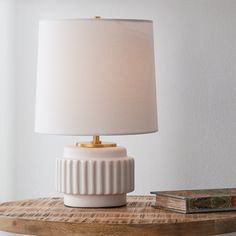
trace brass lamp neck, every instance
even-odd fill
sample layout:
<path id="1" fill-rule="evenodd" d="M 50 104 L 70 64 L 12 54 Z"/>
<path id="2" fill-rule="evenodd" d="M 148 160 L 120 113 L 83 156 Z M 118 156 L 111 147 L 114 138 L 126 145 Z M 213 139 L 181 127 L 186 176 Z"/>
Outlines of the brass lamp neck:
<path id="1" fill-rule="evenodd" d="M 98 145 L 96 144 L 101 144 L 100 137 L 101 136 L 94 135 L 93 138 L 92 144 Z"/>
<path id="2" fill-rule="evenodd" d="M 96 135 L 95 136 L 94 134 L 93 139 L 91 142 L 87 143 L 80 143 L 79 145 L 80 147 L 91 148 L 99 148 L 112 147 L 116 147 L 116 144 L 114 143 L 102 143 L 100 140 L 100 136 Z"/>

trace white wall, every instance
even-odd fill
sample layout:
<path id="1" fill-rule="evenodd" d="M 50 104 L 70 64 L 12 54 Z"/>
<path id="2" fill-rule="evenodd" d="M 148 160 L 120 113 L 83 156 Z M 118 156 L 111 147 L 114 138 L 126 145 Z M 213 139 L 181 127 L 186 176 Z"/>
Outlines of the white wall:
<path id="1" fill-rule="evenodd" d="M 64 145 L 73 143 L 76 138 L 70 137 L 48 136 L 35 134 L 33 130 L 35 93 L 37 37 L 37 25 L 39 19 L 91 17 L 98 15 L 113 18 L 141 18 L 154 20 L 156 59 L 159 124 L 159 132 L 155 134 L 132 136 L 107 137 L 103 140 L 111 140 L 127 147 L 128 153 L 136 158 L 136 189 L 134 194 L 147 194 L 152 190 L 219 187 L 235 187 L 236 171 L 236 42 L 236 1 L 232 0 L 142 0 L 99 0 L 17 0 L 16 5 L 16 130 L 16 191 L 18 199 L 57 195 L 54 189 L 54 166 L 55 158 L 62 155 Z"/>
<path id="2" fill-rule="evenodd" d="M 15 63 L 14 58 L 15 49 L 14 30 L 15 19 L 14 15 L 15 11 L 14 0 L 0 0 L 0 202 L 14 200 L 15 198 L 15 153 L 15 140 L 14 136 L 15 126 L 15 97 L 14 74 Z M 11 235 L 6 233 L 0 232 L 0 235 L 2 236 Z"/>
<path id="3" fill-rule="evenodd" d="M 14 153 L 15 148 L 14 131 L 15 120 L 14 117 L 14 92 L 15 94 L 14 87 L 14 36 L 14 2 L 9 0 L 0 0 L 0 202 L 10 200 L 14 198 L 14 174 L 15 170 Z"/>

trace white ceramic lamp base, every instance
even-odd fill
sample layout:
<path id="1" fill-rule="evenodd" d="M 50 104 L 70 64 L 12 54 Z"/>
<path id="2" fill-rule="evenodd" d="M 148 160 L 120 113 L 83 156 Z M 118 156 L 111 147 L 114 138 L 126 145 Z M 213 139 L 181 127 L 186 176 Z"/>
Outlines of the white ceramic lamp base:
<path id="1" fill-rule="evenodd" d="M 64 148 L 64 157 L 57 159 L 57 166 L 56 170 L 57 178 L 56 187 L 58 192 L 64 193 L 64 204 L 71 207 L 108 207 L 121 206 L 126 204 L 126 193 L 134 191 L 134 159 L 128 156 L 127 158 L 126 149 L 122 147 L 89 148 L 74 146 L 68 146 Z"/>

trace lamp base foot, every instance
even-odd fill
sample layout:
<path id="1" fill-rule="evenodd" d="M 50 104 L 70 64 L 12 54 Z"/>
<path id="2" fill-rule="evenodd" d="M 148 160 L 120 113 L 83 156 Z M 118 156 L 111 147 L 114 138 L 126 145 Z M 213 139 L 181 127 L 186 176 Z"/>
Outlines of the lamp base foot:
<path id="1" fill-rule="evenodd" d="M 116 207 L 126 205 L 126 194 L 120 194 L 114 195 L 116 194 L 110 195 L 76 195 L 64 194 L 64 203 L 66 206 L 73 207 L 87 207 L 91 208 L 102 207 Z"/>

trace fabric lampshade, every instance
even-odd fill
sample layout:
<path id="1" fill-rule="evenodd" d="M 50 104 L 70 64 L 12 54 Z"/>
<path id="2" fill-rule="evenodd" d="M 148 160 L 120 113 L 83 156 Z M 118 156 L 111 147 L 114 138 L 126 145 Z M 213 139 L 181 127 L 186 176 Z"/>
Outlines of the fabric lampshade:
<path id="1" fill-rule="evenodd" d="M 40 133 L 70 135 L 109 135 L 132 134 L 148 133 L 157 131 L 156 90 L 153 33 L 153 26 L 152 21 L 144 20 L 85 19 L 41 21 L 39 25 L 39 39 L 36 97 L 35 131 Z"/>

